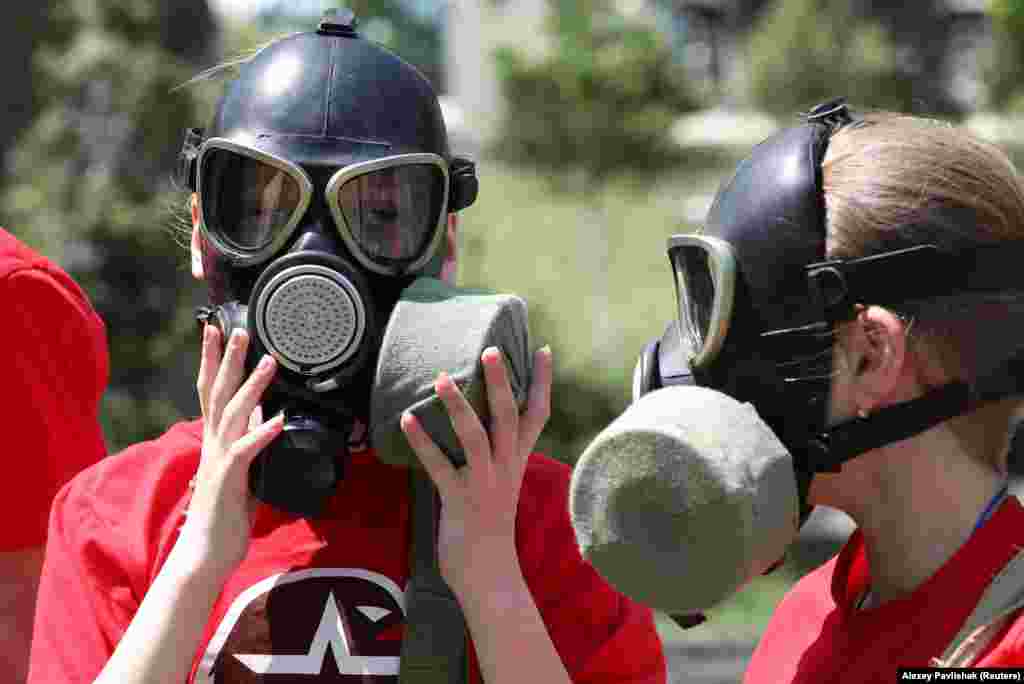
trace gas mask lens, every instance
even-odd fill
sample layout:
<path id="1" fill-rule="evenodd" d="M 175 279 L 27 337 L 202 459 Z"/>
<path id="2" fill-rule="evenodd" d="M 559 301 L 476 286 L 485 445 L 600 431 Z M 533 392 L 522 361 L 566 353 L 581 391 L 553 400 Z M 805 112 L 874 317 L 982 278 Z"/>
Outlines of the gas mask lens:
<path id="1" fill-rule="evenodd" d="M 424 153 L 398 155 L 352 164 L 333 171 L 325 185 L 314 186 L 313 177 L 323 178 L 317 169 L 314 176 L 288 160 L 227 140 L 214 138 L 205 142 L 198 156 L 197 189 L 205 234 L 223 251 L 241 265 L 260 263 L 281 250 L 306 212 L 318 187 L 322 189 L 338 234 L 354 257 L 368 270 L 388 276 L 414 271 L 429 261 L 443 237 L 448 201 L 448 165 L 441 156 Z"/>
<path id="2" fill-rule="evenodd" d="M 224 251 L 243 261 L 255 261 L 265 253 L 274 251 L 287 236 L 306 210 L 312 193 L 312 184 L 300 168 L 285 161 L 223 142 L 217 146 L 209 146 L 202 156 L 199 167 L 198 191 L 204 224 L 207 232 Z"/>
<path id="3" fill-rule="evenodd" d="M 447 184 L 444 167 L 429 159 L 426 163 L 403 163 L 367 170 L 355 176 L 345 170 L 332 181 L 328 188 L 328 201 L 340 229 L 357 247 L 357 251 L 376 265 L 404 265 L 415 260 L 427 251 L 443 223 Z"/>
<path id="4" fill-rule="evenodd" d="M 677 250 L 674 262 L 674 272 L 678 293 L 680 330 L 693 348 L 700 349 L 704 346 L 711 323 L 711 315 L 714 293 L 714 285 L 707 253 L 703 249 L 692 247 L 684 247 Z"/>
<path id="5" fill-rule="evenodd" d="M 729 244 L 717 238 L 697 235 L 677 235 L 669 238 L 668 253 L 673 272 L 678 308 L 677 313 L 678 329 L 683 347 L 693 350 L 692 366 L 699 367 L 709 363 L 717 354 L 723 343 L 728 329 L 735 287 L 736 262 Z"/>

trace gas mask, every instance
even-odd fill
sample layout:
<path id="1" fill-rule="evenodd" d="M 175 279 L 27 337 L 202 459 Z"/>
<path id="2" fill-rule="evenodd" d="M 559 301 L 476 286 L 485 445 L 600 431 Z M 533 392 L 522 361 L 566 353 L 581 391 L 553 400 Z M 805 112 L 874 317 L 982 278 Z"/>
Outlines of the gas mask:
<path id="1" fill-rule="evenodd" d="M 810 512 L 807 493 L 815 473 L 838 471 L 844 462 L 870 450 L 909 437 L 985 403 L 1022 392 L 1024 358 L 1017 357 L 970 383 L 951 382 L 912 400 L 837 424 L 830 422 L 829 405 L 835 331 L 840 324 L 854 319 L 859 304 L 891 306 L 967 292 L 986 293 L 1020 289 L 1020 264 L 1024 262 L 1024 245 L 956 249 L 925 238 L 929 226 L 966 218 L 941 208 L 921 215 L 921 223 L 896 232 L 875 254 L 855 259 L 827 259 L 825 207 L 820 170 L 831 134 L 845 126 L 871 125 L 853 116 L 841 98 L 813 108 L 803 125 L 781 131 L 756 147 L 718 192 L 700 232 L 669 237 L 667 248 L 679 309 L 661 337 L 646 345 L 634 369 L 633 404 L 586 448 L 574 470 L 569 504 L 581 551 L 605 577 L 626 594 L 664 611 L 693 617 L 778 562 Z"/>
<path id="2" fill-rule="evenodd" d="M 220 327 L 226 340 L 236 328 L 249 331 L 248 372 L 265 353 L 277 359 L 279 369 L 262 402 L 264 414 L 285 413 L 283 433 L 259 456 L 250 473 L 251 490 L 262 500 L 300 515 L 317 516 L 342 476 L 345 450 L 356 420 L 368 423 L 371 390 L 384 331 L 402 292 L 419 277 L 437 278 L 445 254 L 447 216 L 472 204 L 478 191 L 474 163 L 449 153 L 446 130 L 433 88 L 418 71 L 381 47 L 359 37 L 351 15 L 325 17 L 316 32 L 298 34 L 272 44 L 253 57 L 227 87 L 208 129 L 189 129 L 179 160 L 179 180 L 197 194 L 204 263 L 212 304 L 198 312 L 200 321 Z"/>
<path id="3" fill-rule="evenodd" d="M 807 514 L 806 493 L 815 472 L 837 472 L 844 462 L 864 452 L 906 438 L 978 406 L 1019 392 L 1018 375 L 1002 366 L 971 386 L 956 381 L 930 391 L 920 398 L 874 412 L 873 416 L 833 425 L 828 422 L 829 387 L 834 374 L 832 351 L 836 326 L 855 317 L 857 304 L 897 307 L 902 303 L 971 292 L 992 293 L 1020 287 L 1018 273 L 1024 249 L 1006 245 L 956 250 L 919 238 L 927 232 L 927 221 L 947 222 L 948 215 L 922 216 L 922 226 L 907 226 L 876 254 L 854 259 L 826 259 L 824 194 L 821 188 L 821 168 L 830 136 L 841 127 L 871 125 L 853 115 L 841 97 L 813 108 L 804 125 L 785 130 L 760 144 L 719 191 L 701 232 L 669 237 L 667 252 L 674 279 L 678 315 L 661 338 L 645 346 L 634 371 L 634 400 L 659 387 L 694 384 L 720 391 L 752 405 L 793 454 L 803 510 Z M 942 274 L 938 277 L 916 277 L 912 274 Z"/>

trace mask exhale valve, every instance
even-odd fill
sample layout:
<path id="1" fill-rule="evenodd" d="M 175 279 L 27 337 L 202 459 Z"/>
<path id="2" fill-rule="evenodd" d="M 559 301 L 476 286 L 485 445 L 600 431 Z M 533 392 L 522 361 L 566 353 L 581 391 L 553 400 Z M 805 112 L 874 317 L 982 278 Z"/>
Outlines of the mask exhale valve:
<path id="1" fill-rule="evenodd" d="M 348 457 L 347 443 L 351 430 L 334 430 L 314 416 L 297 412 L 294 408 L 284 408 L 285 424 L 280 434 L 255 460 L 249 474 L 250 491 L 260 500 L 297 515 L 315 519 L 322 515 L 329 499 L 344 476 L 344 466 Z"/>

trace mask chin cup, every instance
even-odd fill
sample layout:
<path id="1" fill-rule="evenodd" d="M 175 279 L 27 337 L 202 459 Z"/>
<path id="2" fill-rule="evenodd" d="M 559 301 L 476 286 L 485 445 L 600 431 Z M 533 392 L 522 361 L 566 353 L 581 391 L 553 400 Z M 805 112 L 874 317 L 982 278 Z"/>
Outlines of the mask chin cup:
<path id="1" fill-rule="evenodd" d="M 281 510 L 303 517 L 315 519 L 322 516 L 329 500 L 343 476 L 343 469 L 346 458 L 348 435 L 332 429 L 314 417 L 302 415 L 289 415 L 286 410 L 286 422 L 281 432 L 251 465 L 249 473 L 250 490 L 256 498 Z"/>
<path id="2" fill-rule="evenodd" d="M 515 295 L 454 287 L 434 278 L 419 278 L 403 291 L 385 329 L 370 399 L 371 441 L 379 460 L 391 465 L 421 467 L 419 460 L 400 429 L 399 422 L 404 411 L 411 411 L 434 441 L 456 467 L 463 465 L 466 459 L 443 403 L 435 393 L 433 385 L 439 372 L 444 371 L 450 375 L 486 426 L 490 419 L 481 356 L 486 347 L 497 347 L 503 354 L 512 391 L 520 411 L 525 406 L 532 369 L 526 302 Z"/>

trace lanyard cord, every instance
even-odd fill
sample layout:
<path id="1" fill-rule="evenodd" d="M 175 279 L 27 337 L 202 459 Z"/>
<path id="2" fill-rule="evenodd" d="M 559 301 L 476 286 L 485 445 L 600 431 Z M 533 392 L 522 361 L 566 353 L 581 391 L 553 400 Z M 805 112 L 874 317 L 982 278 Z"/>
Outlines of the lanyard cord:
<path id="1" fill-rule="evenodd" d="M 1000 503 L 1005 499 L 1008 494 L 1009 483 L 1004 481 L 1003 485 L 999 489 L 991 498 L 977 520 L 970 536 L 973 536 L 990 519 Z M 856 608 L 860 610 L 864 610 L 871 599 L 872 592 L 869 586 L 856 604 Z"/>
<path id="2" fill-rule="evenodd" d="M 997 507 L 1008 494 L 1008 482 L 1004 482 L 1002 486 L 992 497 L 978 519 L 972 531 L 972 535 L 978 531 L 988 520 L 992 515 Z"/>

